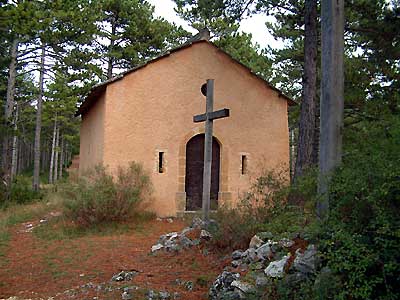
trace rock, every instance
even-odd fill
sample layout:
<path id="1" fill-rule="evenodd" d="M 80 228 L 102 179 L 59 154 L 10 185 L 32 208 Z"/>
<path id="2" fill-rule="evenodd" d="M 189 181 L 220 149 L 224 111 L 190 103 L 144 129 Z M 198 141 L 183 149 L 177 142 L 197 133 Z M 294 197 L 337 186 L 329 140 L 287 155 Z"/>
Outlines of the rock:
<path id="1" fill-rule="evenodd" d="M 265 244 L 257 248 L 256 253 L 257 257 L 261 260 L 265 260 L 270 259 L 273 255 L 273 253 L 270 246 L 267 244 Z"/>
<path id="2" fill-rule="evenodd" d="M 167 243 L 165 247 L 165 249 L 169 252 L 178 252 L 182 250 L 182 247 L 179 245 L 173 242 L 169 243 Z"/>
<path id="3" fill-rule="evenodd" d="M 173 219 L 172 218 L 168 218 L 165 220 L 169 223 L 173 223 Z"/>
<path id="4" fill-rule="evenodd" d="M 238 300 L 243 299 L 240 294 L 240 292 L 233 290 L 235 291 L 225 291 L 221 292 L 215 296 L 209 295 L 211 300 Z"/>
<path id="5" fill-rule="evenodd" d="M 161 236 L 160 237 L 158 241 L 158 244 L 162 244 L 163 245 L 168 241 L 172 241 L 178 237 L 178 233 L 176 232 L 172 232 Z"/>
<path id="6" fill-rule="evenodd" d="M 274 253 L 278 252 L 281 248 L 277 242 L 274 242 L 270 241 L 272 242 L 267 244 L 269 244 L 272 251 Z"/>
<path id="7" fill-rule="evenodd" d="M 182 234 L 179 238 L 179 243 L 180 243 L 182 247 L 187 248 L 189 248 L 193 246 L 193 242 L 190 239 L 183 235 Z"/>
<path id="8" fill-rule="evenodd" d="M 280 240 L 279 243 L 280 246 L 285 248 L 289 248 L 293 246 L 295 242 L 286 238 L 284 238 Z"/>
<path id="9" fill-rule="evenodd" d="M 153 290 L 149 290 L 146 292 L 146 296 L 148 300 L 152 300 L 157 299 L 157 295 L 158 297 L 157 292 L 156 294 Z"/>
<path id="10" fill-rule="evenodd" d="M 191 226 L 193 228 L 197 228 L 201 229 L 206 227 L 206 223 L 200 218 L 198 217 L 194 217 L 196 218 L 193 218 Z"/>
<path id="11" fill-rule="evenodd" d="M 268 266 L 264 271 L 264 272 L 267 276 L 275 278 L 277 277 L 279 278 L 283 276 L 284 270 L 285 267 L 290 256 L 290 253 L 288 256 L 284 256 L 281 260 L 271 262 Z"/>
<path id="12" fill-rule="evenodd" d="M 300 272 L 304 274 L 315 273 L 316 269 L 317 259 L 317 251 L 315 246 L 313 245 L 309 245 L 306 250 L 302 254 L 298 248 L 296 251 L 296 257 L 293 263 L 292 268 L 295 270 Z"/>
<path id="13" fill-rule="evenodd" d="M 243 253 L 243 251 L 239 250 L 237 250 L 232 253 L 232 258 L 233 260 L 237 260 L 241 258 Z"/>
<path id="14" fill-rule="evenodd" d="M 181 296 L 178 292 L 174 292 L 173 297 L 174 300 L 180 299 L 181 297 Z"/>
<path id="15" fill-rule="evenodd" d="M 254 291 L 254 287 L 250 284 L 239 280 L 236 280 L 231 283 L 231 286 L 238 289 L 244 293 L 249 293 Z"/>
<path id="16" fill-rule="evenodd" d="M 236 268 L 240 266 L 241 262 L 240 260 L 234 260 L 231 262 L 231 266 L 234 268 Z"/>
<path id="17" fill-rule="evenodd" d="M 151 252 L 153 253 L 165 247 L 163 245 L 159 243 L 160 244 L 153 245 L 151 248 Z"/>
<path id="18" fill-rule="evenodd" d="M 204 229 L 217 228 L 218 226 L 217 222 L 215 220 L 211 219 L 208 220 L 208 222 L 203 221 L 201 218 L 197 217 L 195 217 L 192 221 L 191 227 L 195 229 Z"/>
<path id="19" fill-rule="evenodd" d="M 111 281 L 117 281 L 115 282 L 125 281 L 129 281 L 133 279 L 139 272 L 135 271 L 122 271 L 112 276 Z"/>
<path id="20" fill-rule="evenodd" d="M 256 279 L 256 286 L 257 288 L 261 288 L 266 287 L 269 283 L 269 281 L 267 277 L 263 276 L 257 276 Z"/>
<path id="21" fill-rule="evenodd" d="M 241 299 L 238 289 L 236 291 L 234 286 L 231 286 L 232 282 L 239 279 L 240 275 L 237 273 L 233 273 L 225 271 L 223 273 L 218 276 L 211 287 L 209 291 L 209 299 L 213 300 L 232 299 Z"/>
<path id="22" fill-rule="evenodd" d="M 129 300 L 133 299 L 133 295 L 128 292 L 124 291 L 122 294 L 122 299 L 125 300 Z"/>
<path id="23" fill-rule="evenodd" d="M 166 291 L 160 291 L 159 294 L 159 299 L 162 300 L 166 300 L 171 299 L 171 297 L 170 293 L 169 293 Z"/>
<path id="24" fill-rule="evenodd" d="M 211 288 L 217 292 L 223 290 L 233 290 L 233 287 L 231 287 L 232 282 L 239 279 L 240 278 L 240 274 L 238 273 L 233 273 L 225 271 L 219 275 L 214 282 Z"/>
<path id="25" fill-rule="evenodd" d="M 259 236 L 255 235 L 254 235 L 251 240 L 249 244 L 249 248 L 259 248 L 264 242 Z"/>
<path id="26" fill-rule="evenodd" d="M 136 286 L 127 286 L 129 287 L 125 287 L 124 286 L 123 291 L 128 292 L 130 292 L 134 290 L 136 290 L 140 289 Z"/>
<path id="27" fill-rule="evenodd" d="M 173 232 L 166 234 L 166 238 L 167 238 L 171 241 L 178 237 L 178 233 L 176 232 Z"/>
<path id="28" fill-rule="evenodd" d="M 249 248 L 242 254 L 242 258 L 246 263 L 250 263 L 257 262 L 259 260 L 257 256 L 256 251 L 254 248 Z"/>
<path id="29" fill-rule="evenodd" d="M 185 289 L 189 291 L 193 291 L 194 287 L 194 283 L 191 281 L 186 281 L 184 284 Z"/>
<path id="30" fill-rule="evenodd" d="M 210 234 L 207 230 L 202 229 L 204 230 L 201 230 L 200 237 L 200 239 L 209 240 L 212 238 L 211 232 Z"/>

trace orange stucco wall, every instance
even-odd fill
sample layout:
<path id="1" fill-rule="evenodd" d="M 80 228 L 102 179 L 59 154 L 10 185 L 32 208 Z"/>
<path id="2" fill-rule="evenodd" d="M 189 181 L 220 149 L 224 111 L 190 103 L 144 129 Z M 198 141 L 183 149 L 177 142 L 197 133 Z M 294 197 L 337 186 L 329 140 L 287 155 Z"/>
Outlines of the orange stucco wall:
<path id="1" fill-rule="evenodd" d="M 105 97 L 103 96 L 98 99 L 96 103 L 84 116 L 81 124 L 80 137 L 80 152 L 79 173 L 82 174 L 86 170 L 98 164 L 103 163 L 104 134 L 104 127 L 105 105 Z"/>
<path id="2" fill-rule="evenodd" d="M 200 92 L 201 85 L 209 78 L 215 79 L 214 111 L 225 107 L 230 109 L 230 117 L 214 121 L 214 135 L 221 143 L 220 201 L 229 204 L 234 205 L 242 193 L 248 189 L 250 177 L 260 170 L 261 166 L 269 168 L 288 166 L 289 160 L 287 102 L 262 81 L 258 79 L 242 66 L 236 63 L 216 48 L 205 41 L 176 52 L 145 67 L 127 75 L 123 79 L 108 85 L 104 97 L 83 118 L 81 133 L 81 167 L 87 167 L 97 161 L 99 156 L 93 157 L 85 156 L 88 147 L 98 148 L 95 152 L 103 155 L 103 163 L 113 169 L 134 160 L 143 163 L 144 167 L 150 172 L 155 190 L 154 197 L 150 207 L 160 216 L 171 216 L 184 209 L 185 199 L 185 143 L 193 136 L 204 131 L 204 123 L 193 123 L 193 115 L 205 113 L 205 99 Z M 158 151 L 165 152 L 165 173 L 158 173 Z M 243 154 L 247 156 L 249 172 L 245 175 L 241 175 L 241 158 Z M 97 125 L 100 130 L 96 139 L 90 134 Z M 101 121 L 104 121 L 104 135 L 102 131 Z"/>

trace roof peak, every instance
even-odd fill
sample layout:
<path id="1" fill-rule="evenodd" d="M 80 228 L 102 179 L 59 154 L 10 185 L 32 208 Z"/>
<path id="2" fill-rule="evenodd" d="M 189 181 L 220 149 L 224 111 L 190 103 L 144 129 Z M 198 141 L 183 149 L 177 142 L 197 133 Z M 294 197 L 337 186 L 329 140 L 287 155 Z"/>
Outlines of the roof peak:
<path id="1" fill-rule="evenodd" d="M 208 28 L 206 27 L 202 28 L 204 29 L 199 29 L 197 34 L 196 34 L 190 38 L 189 39 L 187 42 L 188 43 L 190 43 L 203 40 L 205 41 L 209 41 L 210 39 L 210 32 Z"/>

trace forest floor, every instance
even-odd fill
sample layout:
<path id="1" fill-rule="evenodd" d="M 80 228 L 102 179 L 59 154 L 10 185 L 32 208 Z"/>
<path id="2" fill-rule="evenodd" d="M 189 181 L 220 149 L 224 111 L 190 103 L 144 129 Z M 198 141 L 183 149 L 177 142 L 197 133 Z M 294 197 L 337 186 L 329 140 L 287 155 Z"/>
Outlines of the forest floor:
<path id="1" fill-rule="evenodd" d="M 121 299 L 123 288 L 135 286 L 139 288 L 134 299 L 146 299 L 144 293 L 149 290 L 160 291 L 168 291 L 172 296 L 174 292 L 179 293 L 181 299 L 207 299 L 208 288 L 227 262 L 222 256 L 202 246 L 198 246 L 176 253 L 161 251 L 152 254 L 150 250 L 162 234 L 181 230 L 187 225 L 181 220 L 174 219 L 171 223 L 166 220 L 148 220 L 133 224 L 127 223 L 122 229 L 81 234 L 68 233 L 66 225 L 55 211 L 49 215 L 34 219 L 10 227 L 8 241 L 0 256 L 0 299 L 53 299 Z M 113 282 L 110 278 L 122 270 L 139 272 L 131 281 Z M 194 283 L 191 291 L 188 283 Z"/>

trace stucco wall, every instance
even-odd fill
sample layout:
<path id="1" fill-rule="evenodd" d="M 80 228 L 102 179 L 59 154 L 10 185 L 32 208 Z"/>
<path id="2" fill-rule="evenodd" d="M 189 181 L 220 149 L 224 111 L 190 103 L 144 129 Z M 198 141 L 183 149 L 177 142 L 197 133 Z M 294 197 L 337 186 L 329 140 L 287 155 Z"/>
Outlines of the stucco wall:
<path id="1" fill-rule="evenodd" d="M 105 97 L 103 96 L 98 99 L 96 103 L 82 118 L 80 133 L 80 152 L 79 173 L 82 174 L 86 170 L 98 164 L 103 162 L 104 133 L 104 126 L 105 104 Z"/>
<path id="2" fill-rule="evenodd" d="M 241 194 L 248 189 L 249 180 L 262 166 L 272 168 L 289 162 L 287 110 L 287 102 L 242 66 L 236 63 L 213 46 L 205 42 L 201 42 L 148 65 L 107 86 L 105 107 L 104 132 L 104 148 L 103 157 L 104 163 L 113 169 L 120 165 L 124 165 L 133 160 L 143 163 L 145 168 L 150 172 L 155 189 L 154 198 L 151 207 L 160 216 L 175 215 L 177 211 L 184 210 L 185 154 L 185 143 L 193 136 L 204 131 L 204 123 L 193 123 L 193 115 L 205 113 L 205 99 L 200 92 L 201 85 L 209 78 L 215 79 L 215 100 L 214 109 L 229 108 L 231 117 L 214 122 L 214 135 L 221 143 L 220 201 L 234 205 Z M 166 168 L 165 173 L 157 173 L 158 151 L 165 152 Z M 247 175 L 241 175 L 241 154 L 247 154 L 249 171 Z M 87 143 L 81 144 L 81 161 L 86 160 L 82 155 L 87 147 Z"/>

